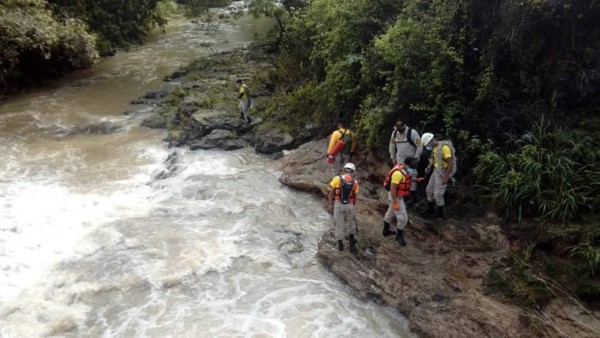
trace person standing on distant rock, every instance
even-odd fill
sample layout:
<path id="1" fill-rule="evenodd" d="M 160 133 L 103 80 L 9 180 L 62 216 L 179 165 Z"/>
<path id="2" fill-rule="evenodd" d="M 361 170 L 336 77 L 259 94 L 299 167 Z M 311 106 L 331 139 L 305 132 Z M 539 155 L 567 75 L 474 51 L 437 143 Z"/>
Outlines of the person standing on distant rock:
<path id="1" fill-rule="evenodd" d="M 328 161 L 333 164 L 333 171 L 338 174 L 343 165 L 350 162 L 355 151 L 356 147 L 355 135 L 352 131 L 348 129 L 348 124 L 345 120 L 340 120 L 337 125 L 338 129 L 333 132 L 331 136 L 327 152 Z"/>
<path id="2" fill-rule="evenodd" d="M 253 122 L 248 113 L 251 106 L 250 91 L 248 87 L 242 79 L 238 79 L 237 82 L 239 93 L 238 97 L 239 103 L 240 115 L 240 119 L 245 119 L 249 123 Z"/>
<path id="3" fill-rule="evenodd" d="M 347 163 L 344 167 L 344 174 L 335 176 L 330 183 L 330 188 L 328 196 L 328 210 L 333 213 L 335 232 L 335 237 L 338 242 L 338 250 L 343 252 L 344 248 L 343 240 L 345 236 L 345 229 L 347 225 L 348 230 L 350 250 L 351 254 L 357 254 L 356 241 L 355 236 L 356 232 L 355 211 L 354 206 L 356 202 L 356 195 L 359 190 L 359 186 L 358 182 L 354 177 L 355 165 L 351 163 Z"/>
<path id="4" fill-rule="evenodd" d="M 409 127 L 401 120 L 397 120 L 395 124 L 394 129 L 390 138 L 389 147 L 389 152 L 392 162 L 394 165 L 398 163 L 403 164 L 406 157 L 413 156 L 420 158 L 423 151 L 423 147 L 419 133 L 415 130 Z M 407 196 L 406 205 L 411 206 L 417 202 L 417 185 L 415 181 L 411 185 L 411 194 Z"/>

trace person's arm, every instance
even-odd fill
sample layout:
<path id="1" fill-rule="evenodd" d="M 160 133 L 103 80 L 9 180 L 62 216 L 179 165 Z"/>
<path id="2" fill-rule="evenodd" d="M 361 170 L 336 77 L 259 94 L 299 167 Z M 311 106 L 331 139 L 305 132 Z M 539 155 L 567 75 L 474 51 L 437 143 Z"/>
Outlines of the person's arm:
<path id="1" fill-rule="evenodd" d="M 405 179 L 404 175 L 399 171 L 397 171 L 392 174 L 390 192 L 393 204 L 393 210 L 397 211 L 398 209 L 399 211 L 399 206 L 397 198 L 397 187 L 400 183 L 404 181 Z"/>
<path id="2" fill-rule="evenodd" d="M 337 132 L 337 130 L 333 132 L 330 138 L 330 140 L 327 152 L 328 156 L 330 154 L 338 140 L 340 139 L 339 132 Z"/>
<path id="3" fill-rule="evenodd" d="M 428 165 L 425 169 L 425 173 L 428 174 L 430 174 L 432 171 L 434 167 L 434 158 L 433 153 L 432 153 L 428 161 Z"/>
<path id="4" fill-rule="evenodd" d="M 415 155 L 416 157 L 420 158 L 421 155 L 423 151 L 423 147 L 422 142 L 419 135 L 417 131 L 413 129 L 411 137 L 413 142 L 416 146 L 416 150 Z"/>
<path id="5" fill-rule="evenodd" d="M 392 183 L 391 184 L 390 191 L 393 204 L 393 210 L 399 210 L 399 207 L 397 199 L 397 188 L 398 184 Z"/>
<path id="6" fill-rule="evenodd" d="M 359 184 L 357 180 L 354 188 L 354 204 L 356 204 L 357 196 L 357 195 L 359 191 Z"/>

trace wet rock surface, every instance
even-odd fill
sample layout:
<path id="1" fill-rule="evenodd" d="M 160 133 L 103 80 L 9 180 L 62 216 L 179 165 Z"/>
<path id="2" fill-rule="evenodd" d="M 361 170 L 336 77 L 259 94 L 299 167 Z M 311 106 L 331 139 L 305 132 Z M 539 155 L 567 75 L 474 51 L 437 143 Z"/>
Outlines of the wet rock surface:
<path id="1" fill-rule="evenodd" d="M 541 332 L 537 327 L 534 334 L 523 318 L 523 311 L 518 307 L 506 304 L 484 294 L 483 281 L 492 265 L 509 253 L 509 243 L 497 222 L 498 217 L 463 219 L 453 217 L 451 207 L 449 217 L 438 221 L 423 219 L 414 207 L 408 210 L 410 222 L 404 231 L 408 245 L 402 248 L 391 235 L 385 239 L 382 234 L 383 216 L 387 207 L 387 196 L 380 184 L 389 167 L 364 154 L 360 154 L 353 161 L 357 167 L 357 176 L 361 186 L 356 206 L 356 215 L 360 253 L 354 256 L 347 250 L 338 252 L 332 229 L 324 235 L 318 246 L 318 259 L 342 280 L 349 284 L 359 298 L 379 300 L 396 308 L 408 318 L 411 330 L 421 337 L 513 337 L 536 336 Z M 334 175 L 323 155 L 327 145 L 327 139 L 310 142 L 291 152 L 278 161 L 277 168 L 283 172 L 279 180 L 284 184 L 299 190 L 315 193 L 326 198 L 329 182 Z M 595 337 L 594 329 L 586 329 L 578 323 L 579 318 L 565 314 L 566 307 L 553 306 L 553 311 L 542 315 L 554 320 L 544 332 L 547 337 L 561 337 L 560 332 L 551 328 L 554 324 L 563 331 L 575 332 L 577 337 Z M 570 311 L 583 310 L 579 307 L 571 305 Z M 593 322 L 594 314 L 587 314 L 589 321 Z"/>
<path id="2" fill-rule="evenodd" d="M 447 219 L 436 221 L 422 218 L 416 210 L 418 205 L 408 210 L 410 222 L 405 229 L 406 247 L 401 247 L 393 237 L 382 237 L 383 216 L 387 208 L 387 193 L 380 185 L 390 166 L 368 152 L 361 152 L 352 160 L 356 165 L 360 188 L 356 209 L 359 255 L 351 255 L 347 244 L 344 252 L 338 252 L 332 229 L 325 233 L 318 245 L 318 260 L 352 287 L 357 297 L 377 300 L 396 308 L 408 318 L 411 330 L 421 337 L 525 337 L 542 335 L 548 337 L 597 337 L 599 315 L 572 304 L 550 304 L 545 312 L 535 315 L 548 319 L 546 326 L 532 328 L 521 308 L 506 304 L 484 293 L 484 280 L 493 264 L 508 255 L 510 243 L 499 227 L 500 218 L 496 215 L 469 218 L 461 211 L 470 207 L 453 202 L 453 192 L 458 193 L 459 186 L 448 191 Z M 153 128 L 167 128 L 171 146 L 188 146 L 192 149 L 218 149 L 230 150 L 250 146 L 260 153 L 274 154 L 276 170 L 281 171 L 280 180 L 282 184 L 323 197 L 324 207 L 330 181 L 335 174 L 325 160 L 327 139 L 317 139 L 318 128 L 308 124 L 297 136 L 282 132 L 259 117 L 271 92 L 271 83 L 256 83 L 253 87 L 252 124 L 239 118 L 234 76 L 229 74 L 241 74 L 232 58 L 252 59 L 261 54 L 254 51 L 243 50 L 213 55 L 209 64 L 175 72 L 165 80 L 165 89 L 149 92 L 138 103 L 150 107 L 151 115 L 141 124 Z M 243 78 L 250 78 L 258 72 L 272 68 L 271 64 L 262 60 L 244 68 Z M 293 253 L 301 249 L 292 240 L 281 248 L 284 252 Z M 170 176 L 170 170 L 156 174 L 157 179 Z M 284 117 L 275 114 L 270 116 L 271 122 Z M 176 170 L 174 154 L 172 170 Z"/>

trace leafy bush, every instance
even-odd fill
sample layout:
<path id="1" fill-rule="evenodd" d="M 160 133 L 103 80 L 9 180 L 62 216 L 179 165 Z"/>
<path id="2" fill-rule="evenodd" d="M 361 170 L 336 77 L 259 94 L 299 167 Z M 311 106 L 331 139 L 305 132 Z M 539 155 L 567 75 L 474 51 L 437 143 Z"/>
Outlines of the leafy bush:
<path id="1" fill-rule="evenodd" d="M 48 0 L 55 15 L 61 18 L 80 18 L 87 23 L 91 31 L 99 35 L 101 43 L 99 47 L 111 49 L 115 47 L 126 47 L 132 43 L 139 43 L 148 30 L 157 26 L 162 27 L 167 23 L 165 17 L 160 16 L 156 10 L 158 0 L 106 0 L 102 1 L 92 0 Z"/>
<path id="2" fill-rule="evenodd" d="M 512 150 L 504 156 L 491 151 L 482 155 L 475 170 L 482 184 L 488 187 L 492 198 L 496 201 L 504 204 L 508 213 L 517 212 L 520 218 L 523 214 L 529 216 L 540 216 L 549 220 L 566 221 L 573 220 L 584 213 L 593 211 L 600 206 L 600 184 L 597 183 L 600 175 L 600 157 L 597 149 L 600 143 L 585 132 L 565 131 L 551 128 L 548 124 L 541 123 L 534 126 L 534 131 L 513 140 L 509 146 Z"/>
<path id="3" fill-rule="evenodd" d="M 60 75 L 70 70 L 86 68 L 93 64 L 97 57 L 94 45 L 94 37 L 87 32 L 86 27 L 82 22 L 72 19 L 59 22 L 52 16 L 52 12 L 46 9 L 44 0 L 7 0 L 0 3 L 0 67 L 0 89 L 5 88 L 11 83 L 24 78 L 37 76 L 48 77 Z"/>

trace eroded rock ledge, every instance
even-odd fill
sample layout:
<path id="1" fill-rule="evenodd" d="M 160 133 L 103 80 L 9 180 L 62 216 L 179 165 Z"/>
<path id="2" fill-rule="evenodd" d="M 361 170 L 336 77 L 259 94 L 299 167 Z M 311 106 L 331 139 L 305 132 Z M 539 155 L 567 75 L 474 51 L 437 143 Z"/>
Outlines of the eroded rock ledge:
<path id="1" fill-rule="evenodd" d="M 423 219 L 413 210 L 409 210 L 410 223 L 406 229 L 407 247 L 400 247 L 392 237 L 382 238 L 382 216 L 387 208 L 386 193 L 381 187 L 381 182 L 389 167 L 366 151 L 353 158 L 362 188 L 356 205 L 360 252 L 357 256 L 337 251 L 332 231 L 325 233 L 318 246 L 318 259 L 342 280 L 352 287 L 358 297 L 378 300 L 396 308 L 408 318 L 412 332 L 422 337 L 596 337 L 600 329 L 593 317 L 599 314 L 586 312 L 572 303 L 556 302 L 549 305 L 538 317 L 549 318 L 546 324 L 532 328 L 520 308 L 505 304 L 484 294 L 483 280 L 493 263 L 508 255 L 509 244 L 498 224 L 498 218 L 493 216 L 474 219 L 451 217 L 441 223 Z M 314 126 L 306 126 L 304 131 L 295 137 L 267 125 L 258 117 L 249 125 L 238 118 L 235 106 L 233 83 L 241 65 L 251 73 L 243 74 L 249 77 L 272 66 L 256 53 L 244 49 L 215 55 L 185 70 L 179 70 L 166 79 L 165 86 L 135 101 L 136 107 L 126 114 L 145 114 L 143 125 L 153 128 L 167 128 L 169 132 L 168 142 L 173 146 L 188 146 L 192 149 L 220 148 L 226 150 L 249 146 L 262 153 L 275 153 L 279 159 L 274 165 L 282 172 L 280 180 L 285 185 L 325 197 L 333 174 L 325 159 L 326 139 L 315 140 L 317 133 Z M 254 86 L 255 108 L 270 96 L 269 82 Z M 159 174 L 157 178 L 169 176 L 178 169 L 174 152 L 169 169 Z M 238 58 L 245 60 L 250 64 L 240 63 Z M 284 155 L 283 150 L 295 149 Z"/>

